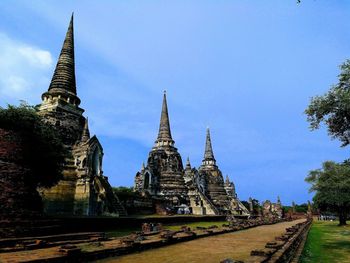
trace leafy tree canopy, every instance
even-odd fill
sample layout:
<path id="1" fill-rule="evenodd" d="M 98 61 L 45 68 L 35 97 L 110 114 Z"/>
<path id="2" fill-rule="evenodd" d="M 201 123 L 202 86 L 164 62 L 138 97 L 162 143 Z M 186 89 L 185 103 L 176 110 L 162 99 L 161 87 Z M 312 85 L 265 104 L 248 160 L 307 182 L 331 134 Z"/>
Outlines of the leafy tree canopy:
<path id="1" fill-rule="evenodd" d="M 306 203 L 302 203 L 304 204 L 296 205 L 295 206 L 295 211 L 298 212 L 306 213 L 308 210 L 308 204 Z"/>
<path id="2" fill-rule="evenodd" d="M 259 212 L 259 208 L 261 207 L 258 200 L 256 199 L 252 199 L 251 202 L 252 200 L 253 210 L 253 214 L 258 214 Z M 241 202 L 249 211 L 250 207 L 249 202 L 244 200 L 241 200 Z"/>
<path id="3" fill-rule="evenodd" d="M 338 214 L 339 218 L 339 225 L 345 225 L 347 216 L 350 210 L 350 165 L 346 163 L 340 163 L 340 164 L 330 161 L 326 161 L 328 162 L 324 162 L 321 169 L 310 171 L 308 176 L 305 180 L 312 185 L 311 186 L 310 191 L 314 191 L 315 195 L 313 199 L 315 205 L 322 210 L 334 212 Z"/>
<path id="4" fill-rule="evenodd" d="M 63 165 L 65 158 L 67 155 L 67 151 L 62 143 L 59 135 L 51 125 L 44 122 L 36 112 L 35 108 L 24 103 L 23 103 L 18 107 L 10 105 L 6 108 L 0 107 L 0 128 L 7 130 L 11 130 L 21 135 L 23 142 L 23 164 L 31 169 L 32 173 L 32 178 L 28 178 L 28 182 L 44 187 L 49 187 L 56 183 L 61 178 Z"/>
<path id="5" fill-rule="evenodd" d="M 250 206 L 248 201 L 242 200 L 241 201 L 241 202 L 248 210 Z"/>
<path id="6" fill-rule="evenodd" d="M 348 60 L 340 66 L 341 72 L 338 77 L 339 79 L 338 83 L 331 88 L 325 95 L 313 97 L 308 107 L 305 111 L 308 122 L 309 120 L 311 130 L 319 129 L 321 122 L 327 125 L 329 135 L 333 138 L 337 138 L 342 142 L 342 146 L 347 146 L 350 142 L 350 60 Z"/>
<path id="7" fill-rule="evenodd" d="M 303 203 L 299 205 L 297 204 L 295 204 L 295 212 L 302 213 L 306 213 L 308 209 L 308 205 L 307 203 Z M 285 206 L 283 206 L 283 208 L 285 211 L 289 211 L 289 210 L 293 209 L 293 206 L 287 205 Z"/>
<path id="8" fill-rule="evenodd" d="M 120 186 L 118 187 L 113 187 L 113 192 L 117 195 L 120 200 L 125 200 L 134 198 L 139 196 L 139 193 L 135 192 L 134 193 L 133 187 Z"/>

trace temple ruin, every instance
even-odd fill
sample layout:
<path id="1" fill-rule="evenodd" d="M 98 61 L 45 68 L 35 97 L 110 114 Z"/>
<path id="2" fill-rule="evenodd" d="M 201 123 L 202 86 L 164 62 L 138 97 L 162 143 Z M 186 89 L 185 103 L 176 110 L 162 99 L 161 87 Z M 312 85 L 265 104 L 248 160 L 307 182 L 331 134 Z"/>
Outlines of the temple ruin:
<path id="1" fill-rule="evenodd" d="M 158 136 L 153 147 L 150 152 L 146 165 L 142 165 L 141 171 L 136 172 L 134 190 L 155 200 L 158 204 L 161 203 L 164 211 L 169 211 L 177 213 L 189 213 L 199 215 L 220 215 L 224 214 L 245 215 L 249 215 L 249 211 L 239 200 L 236 193 L 234 184 L 227 177 L 225 183 L 222 173 L 216 164 L 213 152 L 209 128 L 207 130 L 204 157 L 201 165 L 198 169 L 192 168 L 188 157 L 185 168 L 183 168 L 182 159 L 178 151 L 174 146 L 175 142 L 171 135 L 170 124 L 167 104 L 166 93 L 164 93 Z"/>
<path id="2" fill-rule="evenodd" d="M 44 120 L 54 125 L 61 135 L 63 143 L 69 151 L 71 156 L 66 160 L 63 173 L 63 179 L 56 185 L 49 189 L 39 189 L 44 202 L 44 211 L 46 214 L 77 215 L 84 215 L 93 216 L 106 214 L 111 215 L 126 215 L 125 211 L 114 194 L 108 181 L 108 177 L 104 176 L 102 168 L 103 153 L 103 149 L 98 139 L 94 134 L 91 138 L 88 125 L 88 119 L 83 116 L 84 109 L 79 107 L 81 101 L 77 94 L 75 70 L 73 14 L 72 15 L 63 45 L 48 91 L 42 94 L 42 102 L 38 109 L 38 114 L 42 116 Z"/>

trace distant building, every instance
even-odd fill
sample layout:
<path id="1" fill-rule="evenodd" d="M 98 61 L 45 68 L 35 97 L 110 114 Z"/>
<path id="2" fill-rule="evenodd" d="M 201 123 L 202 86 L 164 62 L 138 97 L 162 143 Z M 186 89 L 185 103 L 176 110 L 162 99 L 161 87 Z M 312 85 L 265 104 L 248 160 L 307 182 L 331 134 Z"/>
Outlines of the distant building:
<path id="1" fill-rule="evenodd" d="M 283 207 L 279 197 L 277 197 L 277 201 L 276 203 L 272 203 L 270 200 L 266 200 L 262 205 L 262 215 L 265 217 L 276 217 L 281 218 L 284 216 L 283 213 Z"/>
<path id="2" fill-rule="evenodd" d="M 146 165 L 142 165 L 141 171 L 136 173 L 134 190 L 148 196 L 162 203 L 165 211 L 185 212 L 189 211 L 193 214 L 203 215 L 208 214 L 234 214 L 249 215 L 249 210 L 238 200 L 235 190 L 234 184 L 229 181 L 228 176 L 225 183 L 221 172 L 217 165 L 213 153 L 209 128 L 207 131 L 204 158 L 199 169 L 192 168 L 189 159 L 187 159 L 186 167 L 183 169 L 182 159 L 180 154 L 174 146 L 175 143 L 171 135 L 169 118 L 167 104 L 166 95 L 164 92 L 162 109 L 158 136 L 153 147 L 150 152 Z"/>
<path id="3" fill-rule="evenodd" d="M 135 180 L 135 190 L 151 196 L 162 202 L 165 207 L 181 206 L 180 205 L 188 202 L 187 188 L 184 183 L 183 172 L 183 166 L 181 157 L 174 145 L 175 143 L 171 135 L 170 125 L 166 98 L 165 92 L 164 94 L 158 136 L 153 147 L 149 153 L 149 154 L 146 166 L 141 169 L 136 175 Z"/>
<path id="4" fill-rule="evenodd" d="M 125 215 L 125 211 L 114 194 L 106 176 L 103 175 L 102 165 L 103 153 L 103 149 L 98 139 L 95 135 L 91 137 L 88 126 L 88 120 L 82 115 L 84 110 L 79 107 L 81 101 L 77 94 L 75 72 L 74 47 L 73 16 L 72 16 L 59 58 L 50 84 L 47 92 L 42 94 L 42 102 L 39 108 L 38 113 L 48 122 L 54 125 L 61 135 L 63 141 L 71 155 L 65 162 L 63 174 L 63 179 L 56 185 L 49 189 L 41 189 L 40 191 L 44 201 L 44 210 L 47 214 L 80 215 L 86 215 L 93 216 L 106 214 Z"/>

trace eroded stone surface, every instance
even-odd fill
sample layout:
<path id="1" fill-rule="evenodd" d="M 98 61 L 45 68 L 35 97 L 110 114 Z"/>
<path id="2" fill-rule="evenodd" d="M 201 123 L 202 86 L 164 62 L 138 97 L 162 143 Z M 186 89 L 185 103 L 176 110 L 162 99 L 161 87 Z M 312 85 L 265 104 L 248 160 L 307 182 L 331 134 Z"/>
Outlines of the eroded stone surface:
<path id="1" fill-rule="evenodd" d="M 23 161 L 24 157 L 24 152 L 25 143 L 21 135 L 17 132 L 8 130 L 0 129 L 0 190 L 0 219 L 9 219 L 13 220 L 27 218 L 40 215 L 42 207 L 41 203 L 41 199 L 36 190 L 36 184 L 32 182 L 33 173 L 28 167 L 26 167 Z"/>
<path id="2" fill-rule="evenodd" d="M 155 200 L 155 204 L 157 213 L 177 213 L 203 215 L 236 214 L 248 216 L 250 213 L 239 200 L 236 193 L 234 184 L 228 178 L 224 181 L 222 173 L 216 164 L 211 142 L 209 128 L 207 131 L 204 156 L 201 166 L 198 169 L 192 168 L 188 157 L 185 168 L 183 168 L 182 159 L 180 154 L 174 146 L 175 143 L 171 135 L 166 96 L 164 93 L 159 132 L 154 146 L 149 154 L 147 162 L 135 176 L 135 183 L 134 190 Z"/>
<path id="3" fill-rule="evenodd" d="M 44 210 L 46 214 L 82 215 L 100 215 L 104 214 L 113 215 L 126 215 L 125 211 L 114 194 L 106 176 L 104 176 L 102 168 L 103 149 L 99 141 L 96 136 L 90 137 L 87 118 L 82 115 L 84 110 L 79 107 L 80 101 L 76 91 L 74 49 L 73 20 L 72 16 L 69 26 L 50 86 L 47 92 L 43 93 L 42 98 L 43 100 L 38 113 L 42 116 L 44 120 L 54 125 L 59 132 L 66 147 L 72 155 L 66 161 L 63 173 L 63 179 L 56 185 L 49 189 L 39 189 L 44 200 Z"/>

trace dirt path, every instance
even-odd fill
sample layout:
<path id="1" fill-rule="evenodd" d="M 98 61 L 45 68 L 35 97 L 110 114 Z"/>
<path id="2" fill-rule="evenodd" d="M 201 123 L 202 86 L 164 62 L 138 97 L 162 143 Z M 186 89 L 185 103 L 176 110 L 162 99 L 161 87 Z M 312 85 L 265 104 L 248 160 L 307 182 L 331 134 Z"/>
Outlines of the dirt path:
<path id="1" fill-rule="evenodd" d="M 111 262 L 120 263 L 156 263 L 160 262 L 173 263 L 181 263 L 185 262 L 198 263 L 209 263 L 213 262 L 217 263 L 226 258 L 232 258 L 238 260 L 246 260 L 249 256 L 252 249 L 263 249 L 267 241 L 273 241 L 275 237 L 284 233 L 286 228 L 303 221 L 304 219 L 291 222 L 285 222 L 273 225 L 263 226 L 241 231 L 210 237 L 200 239 L 182 243 L 134 254 L 113 258 L 106 259 L 98 262 L 111 263 Z"/>

